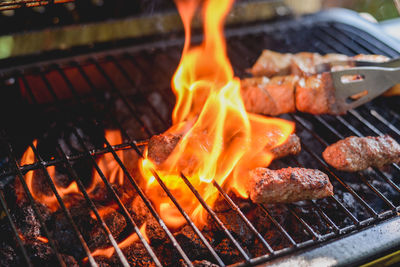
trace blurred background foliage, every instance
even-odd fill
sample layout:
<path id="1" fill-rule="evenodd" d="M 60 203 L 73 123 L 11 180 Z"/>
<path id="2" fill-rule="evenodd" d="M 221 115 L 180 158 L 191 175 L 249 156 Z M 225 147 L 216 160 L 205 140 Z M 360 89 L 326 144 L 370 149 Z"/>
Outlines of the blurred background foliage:
<path id="1" fill-rule="evenodd" d="M 322 9 L 330 8 L 335 7 L 340 7 L 354 10 L 358 12 L 368 13 L 372 15 L 376 20 L 380 21 L 399 17 L 399 13 L 397 10 L 393 0 L 300 0 L 284 0 L 297 14 L 312 13 L 316 12 Z"/>
<path id="2" fill-rule="evenodd" d="M 389 19 L 400 17 L 393 0 L 323 0 L 323 7 L 328 7 L 341 6 L 347 8 L 352 9 L 358 12 L 365 12 L 370 14 L 379 21 Z"/>

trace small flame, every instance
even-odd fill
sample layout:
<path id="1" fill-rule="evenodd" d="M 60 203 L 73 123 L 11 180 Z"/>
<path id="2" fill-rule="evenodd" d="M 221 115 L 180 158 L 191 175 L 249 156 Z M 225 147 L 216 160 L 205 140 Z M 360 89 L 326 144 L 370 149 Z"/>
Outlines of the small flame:
<path id="1" fill-rule="evenodd" d="M 44 243 L 48 243 L 48 239 L 45 237 L 40 236 L 36 238 L 38 240 Z"/>
<path id="2" fill-rule="evenodd" d="M 191 1 L 177 0 L 177 6 L 183 22 L 185 31 L 185 43 L 180 63 L 172 79 L 172 87 L 176 97 L 176 104 L 172 114 L 173 125 L 168 131 L 173 134 L 182 131 L 182 125 L 195 121 L 192 127 L 188 130 L 165 162 L 158 166 L 152 162 L 145 153 L 145 158 L 140 161 L 140 169 L 147 182 L 147 192 L 156 206 L 162 217 L 169 225 L 175 227 L 184 223 L 183 218 L 167 197 L 159 193 L 161 189 L 152 174 L 155 169 L 160 177 L 180 203 L 195 221 L 202 224 L 206 223 L 204 211 L 180 177 L 181 173 L 185 175 L 209 205 L 213 204 L 218 194 L 217 189 L 210 183 L 214 180 L 226 189 L 234 191 L 243 197 L 248 197 L 246 185 L 246 179 L 248 170 L 256 167 L 268 165 L 273 159 L 272 155 L 264 147 L 271 149 L 284 142 L 294 130 L 294 124 L 285 120 L 260 116 L 246 112 L 240 93 L 240 79 L 234 77 L 232 68 L 226 53 L 226 47 L 223 31 L 223 22 L 234 0 L 209 0 L 203 1 L 204 40 L 200 46 L 191 46 L 191 37 L 190 25 L 194 15 L 199 6 L 201 1 L 195 0 Z"/>
<path id="3" fill-rule="evenodd" d="M 110 205 L 102 207 L 98 209 L 98 212 L 101 218 L 103 218 L 109 214 L 113 213 L 114 211 L 115 213 L 118 208 L 118 205 L 116 204 L 110 204 Z M 92 219 L 97 219 L 97 218 L 94 212 L 92 210 L 90 214 L 90 215 Z"/>
<path id="4" fill-rule="evenodd" d="M 119 185 L 123 185 L 124 179 L 124 174 L 118 163 L 114 158 L 114 157 L 111 153 L 107 153 L 100 157 L 97 161 L 98 166 L 99 166 L 103 173 L 110 183 L 115 184 L 113 183 L 118 183 Z M 121 144 L 122 140 L 121 133 L 117 130 L 107 130 L 105 133 L 105 137 L 110 144 L 110 145 L 114 145 Z M 93 172 L 93 183 L 92 188 L 96 184 L 101 183 L 101 178 L 98 172 L 95 169 Z M 123 163 L 124 159 L 123 151 L 117 151 L 116 153 Z"/>
<path id="5" fill-rule="evenodd" d="M 115 251 L 114 247 L 110 247 L 101 249 L 97 249 L 93 252 L 91 254 L 93 257 L 98 256 L 104 256 L 108 258 L 111 258 Z M 119 248 L 122 249 L 129 246 L 135 242 L 139 240 L 138 234 L 134 233 L 133 233 L 125 239 L 120 243 L 118 245 Z M 140 232 L 143 236 L 147 242 L 149 242 L 148 238 L 145 232 L 146 228 L 146 223 L 144 223 L 140 228 Z M 87 258 L 83 259 L 87 261 Z"/>
<path id="6" fill-rule="evenodd" d="M 118 183 L 119 185 L 123 185 L 124 179 L 124 175 L 122 170 L 111 154 L 107 153 L 98 158 L 96 162 L 102 171 L 106 178 L 111 184 Z M 58 200 L 52 191 L 50 195 L 38 189 L 35 183 L 34 178 L 35 171 L 28 171 L 25 175 L 25 181 L 34 199 L 39 202 L 45 204 L 52 212 L 56 211 L 59 207 Z M 58 193 L 63 200 L 67 195 L 77 194 L 81 194 L 77 184 L 74 180 L 66 187 L 59 186 L 57 182 L 56 166 L 49 166 L 47 169 L 48 174 L 53 182 Z M 120 132 L 115 130 L 106 130 L 105 136 L 110 144 L 113 145 L 119 144 L 123 141 Z M 98 186 L 104 186 L 104 185 L 98 172 L 94 169 L 93 171 L 92 182 L 86 190 L 90 196 L 95 188 Z M 33 148 L 29 147 L 24 153 L 20 161 L 21 165 L 33 164 L 35 161 L 35 156 Z M 121 160 L 124 160 L 123 151 L 116 151 Z M 37 140 L 33 140 L 33 146 L 37 148 Z M 68 207 L 68 202 L 65 202 L 66 206 Z"/>

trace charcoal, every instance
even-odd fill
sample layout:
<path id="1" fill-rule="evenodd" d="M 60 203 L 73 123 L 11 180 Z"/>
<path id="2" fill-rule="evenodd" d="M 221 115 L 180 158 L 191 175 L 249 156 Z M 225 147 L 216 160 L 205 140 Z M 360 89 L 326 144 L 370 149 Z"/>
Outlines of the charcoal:
<path id="1" fill-rule="evenodd" d="M 239 240 L 243 241 L 245 245 L 251 244 L 254 239 L 254 234 L 235 210 L 230 209 L 222 212 L 216 212 L 216 214 L 221 221 L 228 230 Z M 222 231 L 216 222 L 213 220 L 211 216 L 208 216 L 209 225 L 212 231 L 216 232 L 220 232 L 222 235 Z"/>
<path id="2" fill-rule="evenodd" d="M 118 239 L 119 236 L 125 228 L 127 224 L 124 216 L 118 212 L 114 211 L 105 215 L 102 217 L 109 229 L 115 239 Z M 107 235 L 103 229 L 99 223 L 93 227 L 89 235 L 88 247 L 92 250 L 98 248 L 102 248 L 110 245 L 110 243 Z"/>
<path id="3" fill-rule="evenodd" d="M 174 234 L 175 237 L 178 242 L 187 255 L 190 255 L 191 260 L 203 259 L 207 259 L 211 257 L 211 256 L 208 250 L 205 245 L 204 245 L 200 239 L 189 225 L 185 225 L 180 231 Z M 208 238 L 206 234 L 205 236 L 210 243 L 212 238 Z"/>
<path id="4" fill-rule="evenodd" d="M 308 234 L 296 218 L 286 209 L 284 205 L 277 205 L 271 204 L 267 206 L 267 207 L 271 215 L 286 231 L 295 241 L 299 243 L 309 239 L 310 238 Z M 268 241 L 270 245 L 279 249 L 285 247 L 290 246 L 289 242 L 278 230 L 267 217 L 264 211 L 263 212 L 260 207 L 260 212 L 257 212 L 258 215 L 255 223 L 256 227 L 264 237 Z"/>
<path id="5" fill-rule="evenodd" d="M 127 258 L 130 265 L 133 266 L 155 266 L 154 262 L 153 262 L 151 257 L 148 253 L 144 246 L 141 242 L 136 242 L 129 246 L 125 249 L 123 249 L 123 251 Z"/>
<path id="6" fill-rule="evenodd" d="M 99 267 L 104 267 L 119 266 L 116 264 L 112 264 L 111 259 L 108 258 L 103 256 L 96 256 L 94 258 L 96 262 Z M 90 266 L 90 265 L 86 259 L 85 262 L 85 266 Z"/>
<path id="7" fill-rule="evenodd" d="M 147 220 L 146 221 L 146 234 L 148 237 L 152 246 L 159 246 L 163 244 L 167 238 L 167 237 L 165 232 L 160 225 L 153 216 L 148 216 Z"/>
<path id="8" fill-rule="evenodd" d="M 124 248 L 123 247 L 122 251 L 131 267 L 132 266 L 144 266 L 146 267 L 155 266 L 154 262 L 153 262 L 151 257 L 141 242 L 136 242 Z M 117 254 L 115 252 L 112 257 L 108 258 L 104 256 L 96 256 L 95 259 L 99 266 L 105 267 L 112 266 L 122 266 L 121 262 Z"/>
<path id="9" fill-rule="evenodd" d="M 84 256 L 84 252 L 81 243 L 75 234 L 70 222 L 67 218 L 62 210 L 57 210 L 53 215 L 48 227 L 54 231 L 53 235 L 57 242 L 60 252 L 71 255 L 77 258 Z M 80 198 L 80 201 L 78 201 L 79 198 L 75 199 L 76 203 L 71 207 L 69 209 L 72 216 L 73 220 L 77 226 L 83 236 L 85 240 L 92 240 L 91 232 L 92 228 L 97 226 L 97 221 L 89 216 L 90 210 L 87 206 L 84 199 Z"/>
<path id="10" fill-rule="evenodd" d="M 0 245 L 0 266 L 17 266 L 21 264 L 20 261 L 20 259 L 13 247 L 8 244 L 4 242 L 1 242 Z"/>
<path id="11" fill-rule="evenodd" d="M 243 212 L 245 212 L 252 208 L 253 204 L 249 199 L 245 199 L 238 197 L 235 193 L 231 192 L 227 194 L 232 200 L 242 211 Z M 231 207 L 228 202 L 227 202 L 223 196 L 219 195 L 213 206 L 213 210 L 216 212 L 222 212 L 227 211 L 232 208 Z"/>
<path id="12" fill-rule="evenodd" d="M 259 232 L 272 248 L 276 250 L 279 250 L 290 245 L 289 241 L 285 238 L 282 235 L 279 231 L 273 224 L 261 208 L 257 207 L 252 214 L 253 218 L 254 225 Z M 260 244 L 257 239 L 252 250 L 252 254 L 257 255 L 262 248 L 262 244 Z"/>
<path id="13" fill-rule="evenodd" d="M 32 206 L 27 204 L 18 204 L 14 214 L 18 229 L 20 230 L 24 237 L 29 238 L 33 238 L 41 235 L 41 225 L 39 219 L 38 219 Z M 36 206 L 44 221 L 47 221 L 51 215 L 49 209 L 45 206 L 39 203 L 38 202 Z"/>
<path id="14" fill-rule="evenodd" d="M 219 265 L 213 263 L 206 260 L 196 260 L 192 262 L 192 263 L 194 267 L 219 267 Z M 181 259 L 179 263 L 179 266 L 182 267 L 188 267 L 188 265 Z"/>
<path id="15" fill-rule="evenodd" d="M 231 243 L 229 239 L 225 238 L 224 240 L 223 238 L 215 248 L 218 254 L 221 258 L 226 264 L 232 264 L 238 262 L 243 261 L 243 259 L 240 253 Z M 244 247 L 245 252 L 249 254 L 249 252 Z"/>
<path id="16" fill-rule="evenodd" d="M 62 259 L 67 267 L 79 267 L 79 265 L 75 259 L 75 258 L 69 255 L 63 254 L 60 255 Z"/>
<path id="17" fill-rule="evenodd" d="M 128 209 L 132 217 L 137 224 L 137 225 L 141 225 L 145 222 L 147 218 L 152 216 L 149 211 L 142 199 L 141 197 L 137 196 L 128 207 Z"/>
<path id="18" fill-rule="evenodd" d="M 38 240 L 34 239 L 27 239 L 25 240 L 24 241 L 24 245 L 27 252 L 31 260 L 34 265 L 44 265 L 48 266 L 51 260 L 54 260 L 54 254 L 51 248 L 48 244 Z"/>

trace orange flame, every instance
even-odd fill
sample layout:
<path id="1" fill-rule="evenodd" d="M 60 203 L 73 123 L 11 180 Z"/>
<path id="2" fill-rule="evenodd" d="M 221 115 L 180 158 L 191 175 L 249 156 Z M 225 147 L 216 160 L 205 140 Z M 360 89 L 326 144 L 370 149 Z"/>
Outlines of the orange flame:
<path id="1" fill-rule="evenodd" d="M 38 236 L 36 239 L 44 243 L 48 243 L 48 239 L 46 237 Z"/>
<path id="2" fill-rule="evenodd" d="M 246 178 L 248 170 L 259 166 L 266 166 L 273 160 L 272 155 L 263 148 L 270 144 L 274 144 L 271 149 L 283 143 L 294 130 L 294 124 L 285 120 L 274 118 L 268 118 L 246 112 L 240 93 L 240 79 L 234 76 L 232 68 L 226 53 L 226 47 L 223 31 L 223 22 L 234 0 L 205 0 L 203 8 L 204 34 L 204 40 L 201 45 L 192 47 L 190 43 L 190 23 L 201 1 L 195 0 L 191 1 L 177 0 L 178 9 L 184 24 L 186 38 L 181 60 L 172 80 L 172 87 L 176 97 L 176 105 L 172 114 L 173 125 L 168 131 L 174 133 L 180 132 L 185 123 L 195 121 L 192 127 L 186 133 L 164 163 L 158 166 L 146 158 L 141 160 L 139 164 L 141 172 L 147 181 L 147 192 L 154 202 L 163 219 L 171 226 L 178 226 L 185 222 L 180 214 L 168 198 L 159 193 L 161 189 L 155 180 L 152 170 L 156 170 L 160 177 L 192 218 L 199 223 L 205 223 L 204 211 L 180 177 L 181 172 L 185 175 L 199 192 L 208 204 L 212 205 L 218 193 L 211 183 L 213 179 L 226 189 L 233 190 L 243 197 L 248 197 L 246 185 Z"/>
<path id="3" fill-rule="evenodd" d="M 96 161 L 103 173 L 110 183 L 117 183 L 122 186 L 124 179 L 124 175 L 122 170 L 114 159 L 112 155 L 108 153 L 101 156 Z M 58 200 L 54 194 L 49 195 L 43 191 L 37 190 L 34 180 L 34 175 L 35 171 L 28 171 L 25 176 L 25 181 L 34 199 L 39 202 L 44 204 L 52 211 L 56 211 L 59 207 Z M 71 182 L 67 187 L 58 186 L 56 177 L 57 175 L 55 166 L 47 166 L 47 171 L 56 188 L 58 193 L 62 199 L 67 196 L 73 194 L 81 194 L 77 184 L 75 181 Z M 122 140 L 120 132 L 115 130 L 107 130 L 104 135 L 111 145 L 121 144 Z M 29 147 L 24 153 L 21 159 L 21 165 L 33 164 L 35 161 L 35 154 L 31 147 Z M 96 170 L 93 170 L 93 177 L 91 185 L 86 190 L 90 196 L 97 185 L 103 185 L 100 176 Z M 123 151 L 116 151 L 117 155 L 123 160 Z M 33 140 L 33 146 L 37 148 L 37 140 Z M 65 205 L 68 206 L 68 201 Z"/>
<path id="4" fill-rule="evenodd" d="M 93 252 L 91 254 L 93 257 L 98 256 L 104 256 L 108 258 L 111 258 L 115 251 L 115 248 L 111 246 L 111 247 L 101 249 L 97 249 Z M 120 243 L 118 245 L 119 248 L 122 249 L 129 246 L 135 242 L 139 240 L 138 234 L 134 233 L 133 233 L 125 239 Z M 139 228 L 140 232 L 143 236 L 147 242 L 149 242 L 148 238 L 145 232 L 146 228 L 146 223 L 145 223 Z M 84 259 L 87 260 L 87 258 Z"/>

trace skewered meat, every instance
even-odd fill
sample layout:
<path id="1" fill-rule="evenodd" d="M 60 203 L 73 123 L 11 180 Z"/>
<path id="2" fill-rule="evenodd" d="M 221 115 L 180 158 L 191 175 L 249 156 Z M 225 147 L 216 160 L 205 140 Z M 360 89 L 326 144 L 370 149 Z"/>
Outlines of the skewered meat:
<path id="1" fill-rule="evenodd" d="M 294 112 L 297 110 L 304 112 L 315 114 L 333 114 L 335 115 L 344 114 L 346 111 L 335 97 L 335 91 L 331 77 L 328 73 L 323 73 L 307 77 L 299 78 L 293 75 L 287 76 L 279 76 L 270 79 L 266 77 L 255 77 L 242 80 L 242 96 L 247 112 L 259 113 L 274 116 L 280 114 Z"/>
<path id="2" fill-rule="evenodd" d="M 255 76 L 264 76 L 271 77 L 277 75 L 287 75 L 291 74 L 298 75 L 311 75 L 316 73 L 315 66 L 319 64 L 334 61 L 348 60 L 350 58 L 348 56 L 340 54 L 328 54 L 323 56 L 317 53 L 303 52 L 295 54 L 286 53 L 284 54 L 277 52 L 269 50 L 263 50 L 261 55 L 253 66 L 249 71 Z M 357 60 L 364 60 L 366 59 L 360 58 Z"/>
<path id="3" fill-rule="evenodd" d="M 273 78 L 262 77 L 250 78 L 242 80 L 242 89 L 241 93 L 247 111 L 249 112 L 273 115 L 278 115 L 284 113 L 295 112 L 295 97 L 294 90 L 298 77 L 294 76 L 278 76 Z"/>
<path id="4" fill-rule="evenodd" d="M 301 200 L 321 198 L 333 195 L 333 187 L 329 180 L 328 176 L 324 173 L 318 170 L 301 168 L 288 168 L 277 170 L 271 170 L 267 168 L 256 168 L 250 172 L 249 179 L 249 185 L 248 189 L 250 197 L 253 202 L 262 204 L 269 203 L 287 203 L 299 201 Z"/>
<path id="5" fill-rule="evenodd" d="M 153 136 L 149 141 L 148 146 L 148 158 L 152 160 L 155 164 L 159 165 L 163 163 L 168 157 L 172 152 L 182 137 L 182 134 L 164 133 L 162 134 Z M 282 144 L 273 148 L 270 152 L 273 154 L 275 159 L 284 157 L 290 155 L 295 155 L 299 153 L 301 149 L 300 138 L 295 134 L 291 134 L 286 141 Z M 271 144 L 272 147 L 275 144 Z"/>
<path id="6" fill-rule="evenodd" d="M 351 61 L 361 61 L 384 62 L 389 60 L 388 57 L 380 55 L 369 55 L 361 54 L 351 57 L 341 54 L 331 54 L 321 55 L 317 53 L 306 52 L 302 52 L 295 54 L 274 52 L 270 50 L 264 50 L 253 66 L 250 71 L 253 76 L 264 76 L 271 77 L 277 75 L 287 75 L 291 74 L 303 76 L 304 75 L 311 75 L 316 74 L 316 65 L 337 61 L 349 61 L 349 67 L 352 67 Z"/>
<path id="7" fill-rule="evenodd" d="M 327 147 L 323 153 L 323 157 L 327 163 L 339 170 L 348 171 L 350 172 L 363 170 L 369 167 L 381 167 L 390 163 L 396 163 L 400 162 L 400 146 L 394 139 L 387 135 L 383 135 L 376 137 L 357 137 L 351 136 Z"/>

